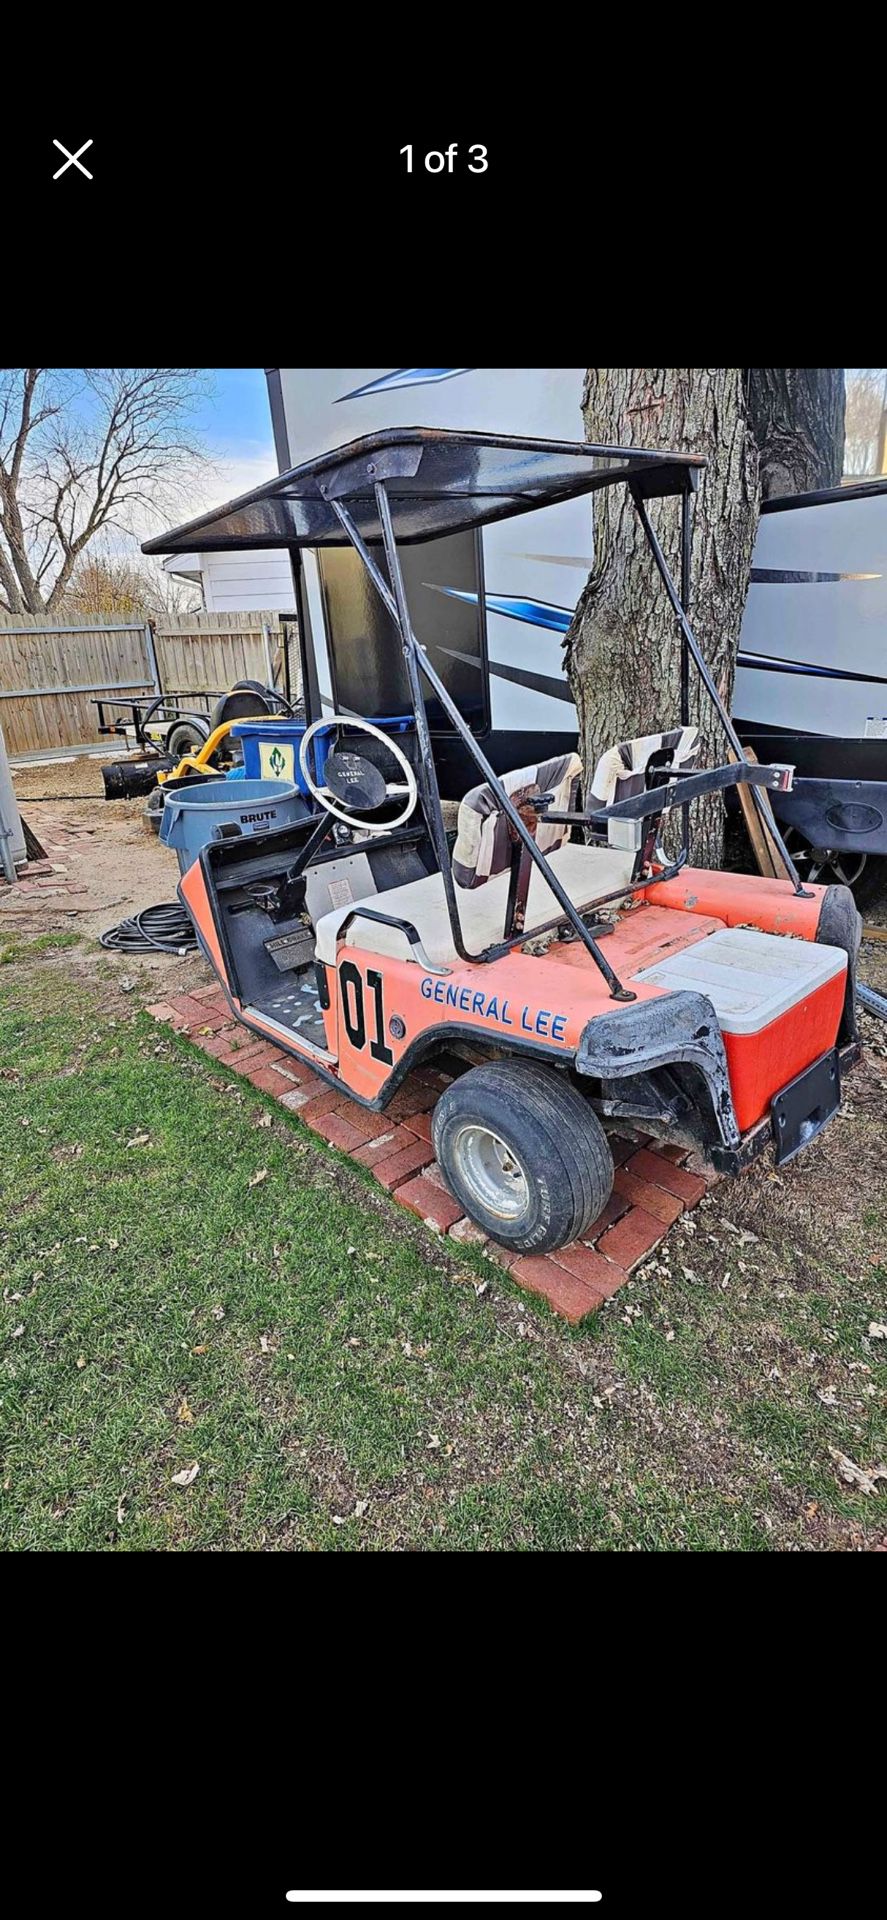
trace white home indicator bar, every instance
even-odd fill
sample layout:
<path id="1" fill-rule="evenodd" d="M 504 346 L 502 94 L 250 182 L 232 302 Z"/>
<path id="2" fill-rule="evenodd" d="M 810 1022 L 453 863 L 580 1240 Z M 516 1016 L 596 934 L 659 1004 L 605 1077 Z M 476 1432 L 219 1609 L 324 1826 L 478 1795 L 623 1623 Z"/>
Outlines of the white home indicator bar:
<path id="1" fill-rule="evenodd" d="M 550 1903 L 572 1904 L 602 1901 L 601 1891 L 490 1891 L 407 1891 L 403 1890 L 383 1891 L 301 1891 L 293 1890 L 286 1893 L 287 1901 L 297 1904 L 314 1902 L 325 1903 L 407 1903 L 416 1902 L 439 1903 Z"/>

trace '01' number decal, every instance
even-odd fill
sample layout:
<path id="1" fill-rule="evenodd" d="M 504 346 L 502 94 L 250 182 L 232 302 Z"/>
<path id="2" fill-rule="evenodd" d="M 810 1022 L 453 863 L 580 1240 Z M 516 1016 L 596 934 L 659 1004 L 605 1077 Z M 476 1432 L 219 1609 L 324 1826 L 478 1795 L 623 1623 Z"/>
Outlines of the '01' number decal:
<path id="1" fill-rule="evenodd" d="M 348 1038 L 355 1051 L 362 1051 L 366 1044 L 367 1030 L 365 1007 L 364 981 L 356 965 L 350 961 L 344 961 L 339 970 L 339 988 L 341 995 L 344 1024 Z M 373 1058 L 389 1066 L 393 1064 L 393 1052 L 385 1042 L 383 987 L 382 975 L 377 970 L 369 969 L 365 980 L 372 997 L 371 1017 L 375 1035 L 370 1040 L 370 1053 Z"/>

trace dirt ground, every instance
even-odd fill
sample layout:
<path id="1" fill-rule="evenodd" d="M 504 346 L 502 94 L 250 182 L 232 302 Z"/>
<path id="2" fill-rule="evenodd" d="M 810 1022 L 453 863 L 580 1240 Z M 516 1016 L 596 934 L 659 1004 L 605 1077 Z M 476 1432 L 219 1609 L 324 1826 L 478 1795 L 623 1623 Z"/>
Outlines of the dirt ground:
<path id="1" fill-rule="evenodd" d="M 80 972 L 94 969 L 98 957 L 93 942 L 116 922 L 152 904 L 175 901 L 178 872 L 176 857 L 161 844 L 144 817 L 145 798 L 109 802 L 104 799 L 100 761 L 84 757 L 70 762 L 41 764 L 13 769 L 14 786 L 23 818 L 44 848 L 58 886 L 45 876 L 13 906 L 0 883 L 0 941 L 11 933 L 26 939 L 58 931 L 85 935 L 90 944 L 82 949 L 71 948 L 66 961 Z M 147 998 L 158 998 L 158 980 L 173 993 L 210 980 L 210 972 L 202 958 L 147 955 L 133 958 L 101 951 L 102 964 L 114 973 L 142 980 Z"/>

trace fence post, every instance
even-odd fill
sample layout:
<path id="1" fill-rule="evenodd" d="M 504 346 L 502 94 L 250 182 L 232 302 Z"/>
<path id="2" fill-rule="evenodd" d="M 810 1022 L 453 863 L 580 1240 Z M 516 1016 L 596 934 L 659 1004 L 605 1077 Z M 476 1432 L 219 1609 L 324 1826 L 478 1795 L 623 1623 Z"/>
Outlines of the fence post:
<path id="1" fill-rule="evenodd" d="M 144 632 L 147 660 L 150 667 L 154 685 L 155 694 L 159 696 L 163 691 L 161 682 L 154 638 L 153 623 L 149 620 L 145 622 Z"/>
<path id="2" fill-rule="evenodd" d="M 261 628 L 265 654 L 267 678 L 266 684 L 271 688 L 275 685 L 274 667 L 272 657 L 269 622 L 263 617 Z"/>

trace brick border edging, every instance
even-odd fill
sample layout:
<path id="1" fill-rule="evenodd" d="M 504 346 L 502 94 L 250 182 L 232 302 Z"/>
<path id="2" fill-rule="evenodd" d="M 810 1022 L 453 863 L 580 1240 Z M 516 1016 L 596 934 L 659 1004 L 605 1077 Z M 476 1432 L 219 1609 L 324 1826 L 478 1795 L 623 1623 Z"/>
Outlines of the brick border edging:
<path id="1" fill-rule="evenodd" d="M 431 1144 L 430 1111 L 453 1075 L 435 1067 L 413 1069 L 382 1113 L 369 1112 L 341 1090 L 329 1086 L 312 1068 L 234 1021 L 220 989 L 213 984 L 147 1007 L 148 1014 L 189 1038 L 201 1051 L 274 1098 L 326 1141 L 368 1170 L 398 1203 L 419 1217 L 434 1232 L 477 1247 L 524 1289 L 544 1299 L 552 1310 L 575 1326 L 600 1307 L 663 1240 L 673 1222 L 700 1200 L 712 1182 L 685 1166 L 690 1153 L 674 1145 L 658 1146 L 642 1134 L 631 1140 L 610 1134 L 616 1168 L 613 1195 L 585 1238 L 550 1255 L 512 1255 L 490 1239 L 463 1214 L 445 1184 Z"/>

